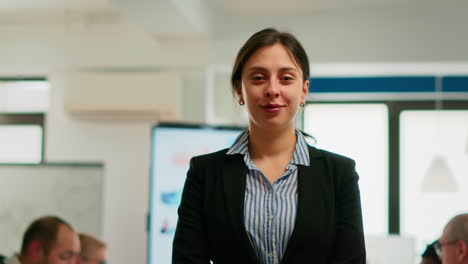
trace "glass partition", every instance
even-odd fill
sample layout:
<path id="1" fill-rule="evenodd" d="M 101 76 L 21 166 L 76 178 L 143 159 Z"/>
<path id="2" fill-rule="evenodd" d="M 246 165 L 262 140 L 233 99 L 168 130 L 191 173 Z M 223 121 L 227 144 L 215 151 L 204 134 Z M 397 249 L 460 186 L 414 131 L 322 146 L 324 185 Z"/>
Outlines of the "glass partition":
<path id="1" fill-rule="evenodd" d="M 359 186 L 360 184 L 365 235 L 387 235 L 388 225 L 388 111 L 386 104 L 332 104 L 318 103 L 306 105 L 304 111 L 304 130 L 316 138 L 316 147 L 341 154 L 353 158 L 356 162 L 356 169 L 360 176 Z"/>
<path id="2" fill-rule="evenodd" d="M 401 234 L 416 237 L 417 252 L 422 252 L 425 246 L 438 238 L 447 222 L 456 214 L 468 211 L 468 146 L 468 110 L 408 110 L 402 112 L 400 118 L 400 174 Z"/>

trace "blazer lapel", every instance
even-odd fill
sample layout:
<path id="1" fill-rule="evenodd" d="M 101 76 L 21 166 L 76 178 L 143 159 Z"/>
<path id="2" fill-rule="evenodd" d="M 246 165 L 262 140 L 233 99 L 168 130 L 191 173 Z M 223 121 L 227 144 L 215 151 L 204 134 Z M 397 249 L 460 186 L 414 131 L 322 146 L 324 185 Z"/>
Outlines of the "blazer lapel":
<path id="1" fill-rule="evenodd" d="M 321 236 L 320 232 L 327 232 L 326 223 L 330 223 L 327 217 L 327 196 L 326 185 L 324 181 L 326 176 L 326 164 L 322 154 L 315 148 L 309 147 L 310 166 L 298 165 L 298 199 L 296 219 L 294 229 L 288 242 L 287 248 L 281 263 L 288 263 L 288 257 L 295 252 L 298 242 L 310 239 L 311 234 L 317 235 L 317 238 Z M 318 246 L 305 249 L 306 250 L 312 250 L 321 248 L 319 244 Z"/>
<path id="2" fill-rule="evenodd" d="M 222 173 L 223 177 L 224 192 L 226 201 L 226 205 L 234 234 L 239 234 L 238 239 L 241 245 L 248 254 L 251 259 L 257 262 L 257 258 L 254 250 L 252 247 L 244 225 L 243 217 L 246 182 L 246 176 L 248 172 L 248 169 L 245 164 L 242 155 L 227 155 Z"/>

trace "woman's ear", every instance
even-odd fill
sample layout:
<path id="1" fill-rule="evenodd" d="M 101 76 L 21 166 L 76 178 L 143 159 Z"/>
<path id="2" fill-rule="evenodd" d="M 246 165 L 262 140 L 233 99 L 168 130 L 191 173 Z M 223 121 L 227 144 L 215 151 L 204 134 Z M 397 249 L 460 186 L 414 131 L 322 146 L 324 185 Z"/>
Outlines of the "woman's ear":
<path id="1" fill-rule="evenodd" d="M 301 99 L 301 103 L 305 103 L 305 101 L 306 101 L 309 90 L 309 86 L 310 82 L 309 80 L 306 80 L 303 85 Z"/>
<path id="2" fill-rule="evenodd" d="M 242 90 L 239 84 L 238 86 L 236 86 L 235 90 L 236 98 L 239 103 L 241 102 L 245 102 L 244 101 Z"/>

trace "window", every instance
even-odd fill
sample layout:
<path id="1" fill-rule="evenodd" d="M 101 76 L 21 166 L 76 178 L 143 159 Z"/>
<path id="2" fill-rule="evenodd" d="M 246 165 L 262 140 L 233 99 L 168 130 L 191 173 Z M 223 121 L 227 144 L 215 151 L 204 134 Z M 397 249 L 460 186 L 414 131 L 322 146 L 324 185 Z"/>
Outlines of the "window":
<path id="1" fill-rule="evenodd" d="M 353 158 L 356 162 L 356 169 L 360 176 L 360 184 L 365 235 L 387 235 L 388 225 L 388 110 L 386 104 L 376 104 L 318 103 L 306 105 L 304 112 L 304 131 L 315 137 L 317 142 L 314 146 Z"/>
<path id="2" fill-rule="evenodd" d="M 49 105 L 49 93 L 50 87 L 49 82 L 43 79 L 0 79 L 0 113 L 46 113 Z"/>
<path id="3" fill-rule="evenodd" d="M 456 214 L 468 210 L 460 202 L 468 200 L 466 175 L 468 163 L 468 76 L 384 76 L 371 77 L 315 78 L 311 80 L 311 99 L 319 106 L 328 104 L 338 108 L 347 105 L 367 105 L 378 104 L 386 105 L 388 114 L 385 118 L 388 140 L 386 144 L 388 163 L 383 166 L 388 170 L 386 178 L 382 178 L 376 172 L 369 176 L 360 166 L 362 162 L 358 153 L 348 154 L 342 146 L 356 142 L 355 148 L 364 150 L 371 145 L 378 143 L 371 132 L 380 133 L 379 123 L 368 119 L 367 124 L 356 120 L 360 114 L 348 114 L 344 108 L 339 115 L 334 109 L 323 115 L 315 110 L 305 111 L 304 128 L 318 139 L 318 146 L 350 156 L 357 161 L 357 169 L 361 177 L 360 182 L 366 240 L 370 260 L 388 259 L 381 253 L 389 252 L 404 245 L 411 251 L 399 255 L 407 255 L 407 262 L 418 259 L 427 244 L 438 238 L 448 220 Z M 379 229 L 372 221 L 382 221 L 370 210 L 378 210 L 377 203 L 386 206 L 387 213 L 388 235 L 383 237 L 374 232 Z M 371 187 L 366 182 L 366 177 L 376 177 L 387 186 L 385 203 L 379 198 L 368 200 L 374 194 Z M 354 133 L 360 131 L 354 138 L 343 141 L 341 137 Z M 330 142 L 323 146 L 324 138 L 330 137 Z M 375 187 L 381 190 L 383 185 L 379 181 Z M 360 135 L 369 135 L 361 139 Z M 361 132 L 361 128 L 368 129 Z"/>
<path id="4" fill-rule="evenodd" d="M 42 159 L 42 127 L 38 125 L 0 125 L 0 163 L 40 163 Z"/>
<path id="5" fill-rule="evenodd" d="M 468 110 L 407 110 L 401 112 L 400 119 L 400 172 L 401 234 L 416 237 L 417 252 L 422 252 L 425 245 L 431 243 L 439 237 L 448 221 L 457 213 L 466 212 L 468 196 Z"/>
<path id="6" fill-rule="evenodd" d="M 46 80 L 38 78 L 33 78 L 29 79 L 0 79 L 0 163 L 40 163 L 43 158 L 43 138 L 44 140 L 43 129 L 44 113 L 47 112 L 49 101 L 49 84 Z"/>

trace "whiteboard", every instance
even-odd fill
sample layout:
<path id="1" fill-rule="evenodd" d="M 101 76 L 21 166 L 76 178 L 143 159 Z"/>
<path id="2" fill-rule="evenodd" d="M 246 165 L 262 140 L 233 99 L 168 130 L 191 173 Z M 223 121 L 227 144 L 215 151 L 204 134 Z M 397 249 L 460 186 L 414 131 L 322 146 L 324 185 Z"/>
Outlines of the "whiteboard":
<path id="1" fill-rule="evenodd" d="M 72 225 L 75 230 L 87 232 L 99 236 L 101 233 L 103 201 L 103 184 L 104 168 L 102 164 L 40 164 L 38 165 L 0 165 L 0 238 L 0 253 L 7 255 L 19 251 L 24 231 L 31 222 L 39 217 L 46 215 L 57 215 Z"/>

